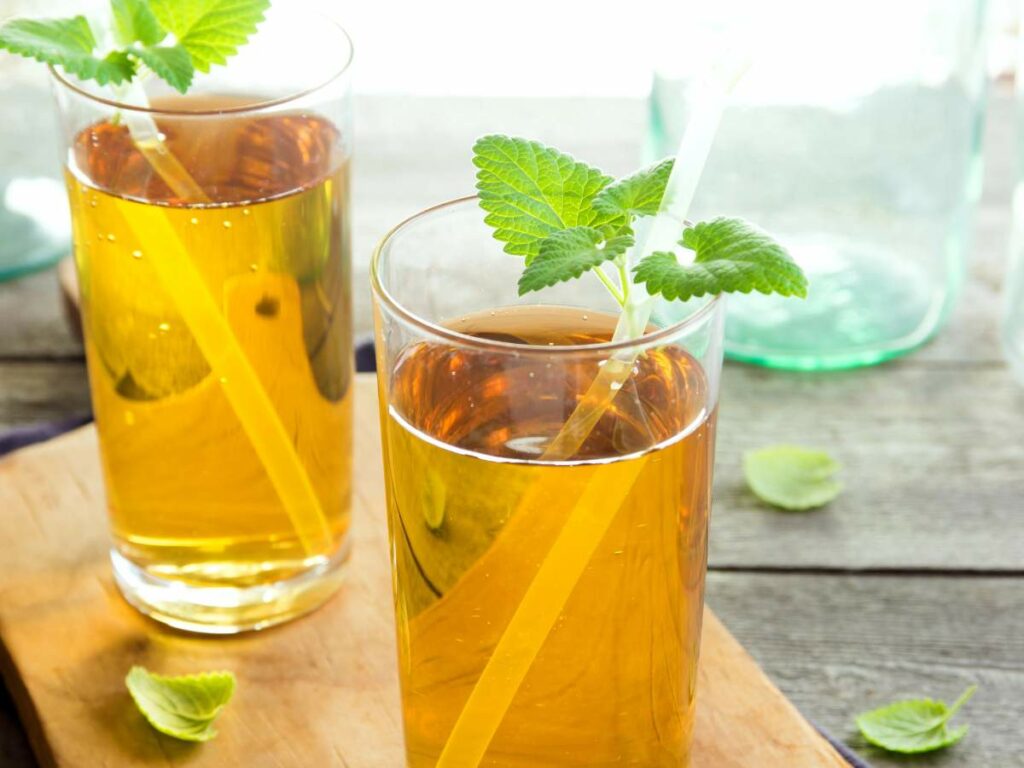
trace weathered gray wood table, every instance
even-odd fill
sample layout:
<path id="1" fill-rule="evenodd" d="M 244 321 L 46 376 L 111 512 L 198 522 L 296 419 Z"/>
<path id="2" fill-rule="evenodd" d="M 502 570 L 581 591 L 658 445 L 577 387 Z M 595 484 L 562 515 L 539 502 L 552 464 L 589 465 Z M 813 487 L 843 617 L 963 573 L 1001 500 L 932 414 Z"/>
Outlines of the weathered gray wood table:
<path id="1" fill-rule="evenodd" d="M 1009 377 L 997 344 L 999 293 L 1006 260 L 1013 165 L 1011 106 L 1002 96 L 992 104 L 987 140 L 988 174 L 967 289 L 950 325 L 933 343 L 911 356 L 873 369 L 831 374 L 786 374 L 732 364 L 724 379 L 708 598 L 721 617 L 807 716 L 856 747 L 877 766 L 1024 767 L 1024 388 Z M 370 331 L 366 269 L 373 244 L 393 223 L 429 204 L 467 193 L 474 183 L 468 154 L 473 138 L 491 130 L 539 137 L 619 174 L 635 167 L 645 114 L 641 100 L 421 100 L 376 97 L 359 101 L 354 213 L 358 332 Z M 0 428 L 81 413 L 89 407 L 81 349 L 64 329 L 54 275 L 48 272 L 0 287 Z M 743 450 L 782 440 L 827 447 L 844 462 L 847 491 L 830 508 L 807 514 L 784 514 L 762 507 L 743 488 L 739 467 Z M 891 759 L 863 745 L 852 726 L 853 714 L 900 697 L 926 695 L 951 700 L 972 682 L 980 689 L 962 717 L 973 726 L 965 742 L 943 754 L 906 761 Z M 9 703 L 0 703 L 0 767 L 33 765 Z"/>

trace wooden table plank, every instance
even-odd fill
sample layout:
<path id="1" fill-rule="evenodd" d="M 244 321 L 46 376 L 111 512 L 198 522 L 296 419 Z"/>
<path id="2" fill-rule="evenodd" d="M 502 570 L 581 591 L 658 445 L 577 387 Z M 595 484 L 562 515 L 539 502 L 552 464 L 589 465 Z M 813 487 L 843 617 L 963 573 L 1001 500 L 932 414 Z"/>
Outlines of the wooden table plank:
<path id="1" fill-rule="evenodd" d="M 87 413 L 90 409 L 85 363 L 81 360 L 49 361 L 5 362 L 0 358 L 0 431 L 14 426 L 62 419 Z"/>
<path id="2" fill-rule="evenodd" d="M 708 585 L 709 604 L 803 713 L 837 737 L 855 746 L 878 768 L 937 766 L 944 768 L 1024 768 L 1021 714 L 1024 697 L 1024 590 L 1019 579 L 922 577 L 787 575 L 711 573 Z M 963 712 L 961 722 L 971 723 L 971 731 L 960 745 L 941 754 L 913 759 L 887 757 L 863 744 L 852 721 L 855 714 L 903 698 L 926 696 L 952 701 L 971 683 L 978 683 L 978 692 Z"/>
<path id="3" fill-rule="evenodd" d="M 724 373 L 711 545 L 712 565 L 736 568 L 806 568 L 1024 571 L 1024 388 L 1014 384 L 1001 364 L 962 366 L 912 359 L 880 368 L 818 375 L 773 372 L 746 366 L 730 365 Z M 762 504 L 745 488 L 741 465 L 743 451 L 782 441 L 826 448 L 844 464 L 845 493 L 825 509 L 804 513 L 775 512 Z"/>

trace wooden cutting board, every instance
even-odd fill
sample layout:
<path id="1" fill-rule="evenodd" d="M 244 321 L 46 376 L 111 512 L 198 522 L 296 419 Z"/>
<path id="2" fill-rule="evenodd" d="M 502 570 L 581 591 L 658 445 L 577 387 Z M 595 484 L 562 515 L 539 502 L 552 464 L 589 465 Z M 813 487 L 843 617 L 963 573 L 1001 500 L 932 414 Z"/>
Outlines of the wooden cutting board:
<path id="1" fill-rule="evenodd" d="M 376 393 L 373 376 L 360 376 L 357 386 L 355 517 L 355 547 L 344 588 L 330 603 L 312 616 L 268 631 L 231 638 L 205 638 L 174 631 L 143 618 L 121 599 L 112 581 L 107 558 L 107 529 L 94 430 L 91 426 L 0 461 L 0 661 L 41 764 L 80 768 L 123 768 L 127 766 L 203 766 L 259 768 L 399 768 L 403 763 Z M 813 768 L 847 765 L 795 710 L 709 610 L 703 636 L 694 768 Z M 239 681 L 236 696 L 217 724 L 221 735 L 207 745 L 188 745 L 155 733 L 135 710 L 122 681 L 134 663 L 168 675 L 221 668 L 234 671 Z"/>

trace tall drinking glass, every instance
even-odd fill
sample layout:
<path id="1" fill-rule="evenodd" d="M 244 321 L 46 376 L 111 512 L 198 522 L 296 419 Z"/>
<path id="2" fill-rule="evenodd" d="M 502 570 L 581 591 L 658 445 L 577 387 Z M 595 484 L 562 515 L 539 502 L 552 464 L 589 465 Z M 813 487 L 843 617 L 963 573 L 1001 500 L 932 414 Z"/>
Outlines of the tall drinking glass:
<path id="1" fill-rule="evenodd" d="M 120 591 L 141 611 L 176 627 L 225 634 L 281 622 L 316 607 L 336 589 L 347 550 L 350 496 L 352 381 L 348 167 L 351 150 L 349 63 L 352 48 L 344 31 L 320 18 L 280 10 L 270 14 L 256 36 L 229 65 L 199 78 L 187 96 L 174 95 L 153 81 L 141 92 L 113 94 L 55 72 L 55 85 L 66 141 L 66 169 L 91 386 L 114 540 L 111 557 Z M 279 62 L 297 60 L 301 52 L 302 68 L 281 68 Z"/>
<path id="2" fill-rule="evenodd" d="M 751 218 L 778 236 L 807 273 L 811 287 L 806 301 L 782 302 L 757 294 L 730 298 L 725 349 L 728 356 L 777 368 L 834 369 L 877 363 L 918 347 L 939 330 L 955 304 L 963 279 L 973 211 L 981 186 L 981 141 L 985 99 L 985 0 L 866 0 L 857 3 L 787 0 L 761 4 L 747 0 L 667 6 L 661 27 L 667 37 L 685 27 L 691 43 L 682 47 L 673 39 L 651 45 L 667 59 L 656 73 L 651 103 L 651 142 L 658 157 L 672 154 L 694 110 L 700 108 L 698 74 L 726 51 L 750 53 L 750 67 L 732 95 L 690 212 L 694 219 L 723 212 Z"/>
<path id="3" fill-rule="evenodd" d="M 643 765 L 681 767 L 689 763 L 705 572 L 716 410 L 721 369 L 722 299 L 702 300 L 685 320 L 632 341 L 613 343 L 614 305 L 599 284 L 581 280 L 525 298 L 515 296 L 522 260 L 504 253 L 492 236 L 474 197 L 438 206 L 401 223 L 380 245 L 371 264 L 377 328 L 379 385 L 406 746 L 409 766 Z M 581 406 L 593 414 L 592 429 L 567 443 L 558 437 L 569 416 Z M 600 370 L 613 360 L 629 373 L 604 392 L 588 391 Z"/>

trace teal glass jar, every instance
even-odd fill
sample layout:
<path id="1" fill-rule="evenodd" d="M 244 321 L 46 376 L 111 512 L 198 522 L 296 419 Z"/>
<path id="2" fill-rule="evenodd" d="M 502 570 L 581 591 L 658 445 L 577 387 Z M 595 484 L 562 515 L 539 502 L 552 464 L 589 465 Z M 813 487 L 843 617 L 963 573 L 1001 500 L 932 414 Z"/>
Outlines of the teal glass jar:
<path id="1" fill-rule="evenodd" d="M 686 9 L 685 19 L 665 19 L 665 29 L 688 28 L 687 39 L 705 41 L 702 48 L 675 46 L 655 75 L 651 103 L 649 142 L 652 157 L 672 155 L 694 109 L 697 80 L 709 56 L 722 56 L 722 48 L 751 51 L 751 65 L 732 96 L 691 210 L 695 221 L 714 212 L 744 216 L 778 236 L 810 276 L 810 294 L 805 301 L 778 302 L 759 295 L 730 297 L 725 352 L 732 358 L 779 368 L 818 370 L 871 365 L 910 351 L 932 337 L 947 318 L 963 281 L 972 215 L 981 184 L 985 90 L 985 0 L 865 0 L 859 3 L 822 3 L 817 0 L 782 0 L 772 3 L 724 0 Z"/>
<path id="2" fill-rule="evenodd" d="M 1012 370 L 1024 384 L 1024 27 L 1019 34 L 1017 46 L 1016 89 L 1016 128 L 1017 172 L 1012 205 L 1012 226 L 1010 246 L 1010 258 L 1004 293 L 1004 312 L 1001 335 L 1004 352 Z M 1018 5 L 1019 11 L 1024 15 L 1024 0 L 1019 0 Z"/>
<path id="3" fill-rule="evenodd" d="M 70 252 L 70 219 L 63 182 L 60 172 L 57 127 L 53 114 L 48 74 L 43 65 L 0 51 L 0 281 L 13 278 L 51 265 Z M 39 14 L 38 0 L 0 0 L 0 22 L 17 15 Z M 60 0 L 45 3 L 47 16 L 66 14 L 73 4 Z"/>

